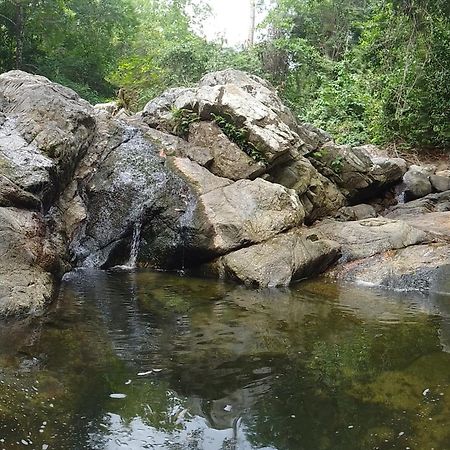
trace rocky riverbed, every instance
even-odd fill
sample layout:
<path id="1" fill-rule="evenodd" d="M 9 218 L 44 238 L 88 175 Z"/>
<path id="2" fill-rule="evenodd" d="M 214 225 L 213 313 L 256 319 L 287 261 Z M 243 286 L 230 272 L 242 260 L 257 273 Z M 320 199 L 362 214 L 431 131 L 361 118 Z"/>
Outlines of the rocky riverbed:
<path id="1" fill-rule="evenodd" d="M 0 76 L 0 290 L 0 313 L 4 315 L 39 313 L 53 299 L 64 274 L 78 267 L 105 268 L 137 266 L 155 270 L 182 271 L 187 274 L 217 277 L 258 287 L 283 286 L 308 277 L 323 276 L 398 289 L 429 290 L 449 260 L 450 172 L 429 166 L 410 166 L 403 159 L 382 157 L 374 146 L 353 147 L 336 144 L 329 134 L 297 120 L 266 81 L 233 69 L 206 75 L 196 87 L 171 89 L 147 104 L 143 111 L 133 116 L 110 105 L 92 106 L 71 90 L 41 77 L 14 70 Z"/>

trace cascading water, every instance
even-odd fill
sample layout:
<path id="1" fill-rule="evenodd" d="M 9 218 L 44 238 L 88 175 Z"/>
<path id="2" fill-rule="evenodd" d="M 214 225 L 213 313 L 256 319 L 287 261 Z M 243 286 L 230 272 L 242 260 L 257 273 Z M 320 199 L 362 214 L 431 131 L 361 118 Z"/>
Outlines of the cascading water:
<path id="1" fill-rule="evenodd" d="M 126 265 L 128 268 L 133 269 L 136 267 L 137 260 L 139 249 L 141 236 L 142 224 L 143 220 L 142 219 L 142 213 L 139 217 L 135 223 L 133 228 L 132 243 L 131 241 L 130 256 L 128 262 Z"/>
<path id="2" fill-rule="evenodd" d="M 143 222 L 144 206 L 142 206 L 136 216 L 133 226 L 133 230 L 130 247 L 130 252 L 128 261 L 124 264 L 120 266 L 116 266 L 115 269 L 128 270 L 132 270 L 136 268 L 137 260 L 139 252 Z"/>

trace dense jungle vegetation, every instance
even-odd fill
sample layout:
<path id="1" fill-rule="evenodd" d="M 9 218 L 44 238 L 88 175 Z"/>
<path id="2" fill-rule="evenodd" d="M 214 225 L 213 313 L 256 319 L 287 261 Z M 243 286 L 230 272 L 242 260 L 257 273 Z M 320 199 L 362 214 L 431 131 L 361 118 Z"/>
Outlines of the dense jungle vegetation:
<path id="1" fill-rule="evenodd" d="M 446 0 L 262 0 L 258 7 L 267 11 L 265 22 L 259 25 L 259 40 L 240 49 L 229 48 L 222 42 L 209 42 L 198 33 L 208 13 L 208 2 L 192 0 L 0 0 L 0 71 L 17 68 L 43 75 L 74 89 L 92 103 L 114 98 L 122 87 L 132 107 L 137 109 L 168 87 L 193 84 L 206 72 L 231 67 L 245 70 L 270 79 L 288 104 L 302 120 L 310 121 L 334 134 L 340 142 L 354 143 L 369 142 L 419 148 L 448 149 L 450 145 L 450 2 Z"/>

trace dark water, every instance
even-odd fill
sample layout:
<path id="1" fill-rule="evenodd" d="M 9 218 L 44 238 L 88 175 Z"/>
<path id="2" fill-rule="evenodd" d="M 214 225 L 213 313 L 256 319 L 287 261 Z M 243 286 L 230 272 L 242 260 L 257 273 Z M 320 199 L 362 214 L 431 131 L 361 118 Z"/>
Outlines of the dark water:
<path id="1" fill-rule="evenodd" d="M 128 273 L 80 272 L 67 279 L 58 302 L 45 317 L 31 322 L 0 324 L 0 449 L 212 449 L 349 450 L 372 449 L 450 450 L 450 298 L 444 295 L 418 296 L 394 294 L 349 286 L 311 282 L 287 290 L 253 291 L 212 281 L 194 280 L 156 273 Z"/>

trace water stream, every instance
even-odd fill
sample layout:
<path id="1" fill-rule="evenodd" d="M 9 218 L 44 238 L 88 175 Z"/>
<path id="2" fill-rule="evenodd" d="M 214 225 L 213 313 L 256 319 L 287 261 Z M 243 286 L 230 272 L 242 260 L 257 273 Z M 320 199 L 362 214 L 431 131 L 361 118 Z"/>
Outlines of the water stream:
<path id="1" fill-rule="evenodd" d="M 141 237 L 141 233 L 143 221 L 143 214 L 140 214 L 138 218 L 135 222 L 133 227 L 133 231 L 131 244 L 130 251 L 130 255 L 128 263 L 125 265 L 129 268 L 134 269 L 136 266 L 138 256 Z"/>
<path id="2" fill-rule="evenodd" d="M 256 291 L 211 280 L 200 280 L 142 271 L 124 272 L 79 271 L 67 277 L 58 300 L 45 317 L 0 325 L 0 449 L 185 449 L 346 450 L 379 449 L 450 450 L 450 301 L 447 295 L 420 296 L 364 289 L 352 286 L 318 282 L 305 282 L 290 289 Z"/>

